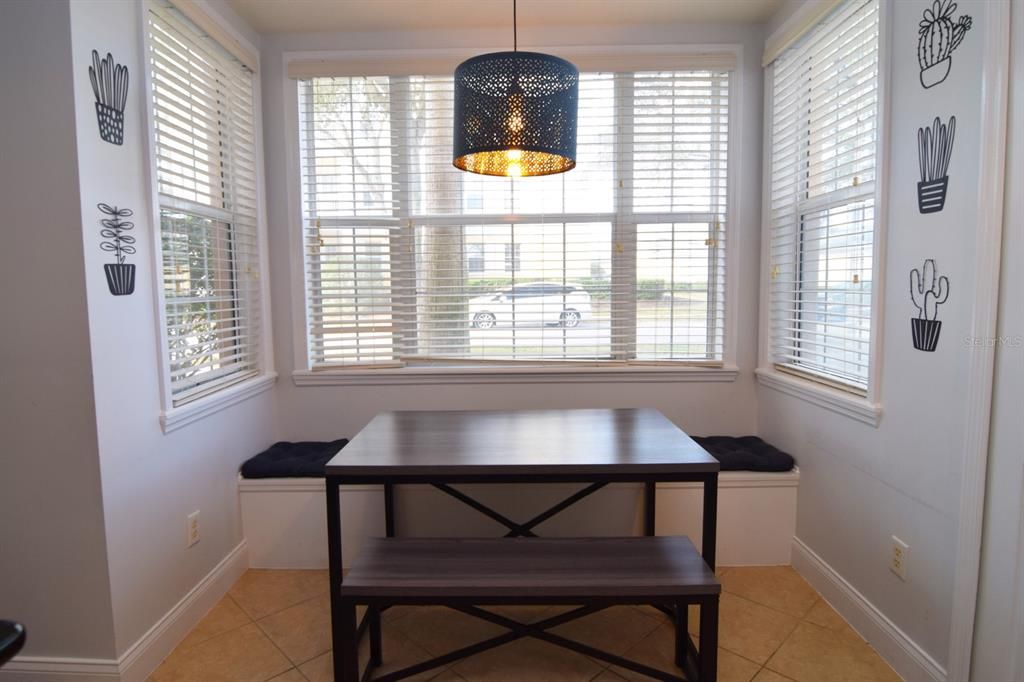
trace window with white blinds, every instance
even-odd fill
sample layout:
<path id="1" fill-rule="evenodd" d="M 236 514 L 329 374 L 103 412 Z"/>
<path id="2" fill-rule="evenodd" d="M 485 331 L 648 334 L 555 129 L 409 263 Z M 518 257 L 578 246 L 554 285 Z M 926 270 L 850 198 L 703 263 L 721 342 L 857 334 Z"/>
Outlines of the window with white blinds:
<path id="1" fill-rule="evenodd" d="M 546 177 L 500 178 L 469 174 L 452 168 L 453 78 L 434 76 L 319 77 L 299 81 L 302 200 L 309 358 L 312 368 L 385 367 L 432 363 L 527 362 L 629 362 L 662 361 L 719 363 L 723 360 L 730 72 L 704 70 L 631 73 L 583 73 L 580 81 L 577 167 L 568 173 Z"/>
<path id="2" fill-rule="evenodd" d="M 879 14 L 877 0 L 847 0 L 774 62 L 769 73 L 772 89 L 770 163 L 770 308 L 772 360 L 777 367 L 859 393 L 865 393 L 868 385 L 872 315 L 873 258 L 878 116 L 878 80 Z"/>
<path id="3" fill-rule="evenodd" d="M 165 332 L 171 399 L 176 407 L 259 373 L 260 302 L 256 175 L 255 108 L 252 73 L 174 9 L 156 0 L 148 5 L 148 66 L 151 76 L 156 175 L 159 206 Z"/>

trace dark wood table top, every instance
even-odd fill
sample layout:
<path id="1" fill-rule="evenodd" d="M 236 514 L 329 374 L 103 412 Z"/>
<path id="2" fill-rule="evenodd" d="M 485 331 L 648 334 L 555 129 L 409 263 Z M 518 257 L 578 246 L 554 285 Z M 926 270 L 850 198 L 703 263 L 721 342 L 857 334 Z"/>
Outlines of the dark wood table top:
<path id="1" fill-rule="evenodd" d="M 655 537 L 597 538 L 528 538 L 416 539 L 370 538 L 342 584 L 342 594 L 352 597 L 396 598 L 439 597 L 473 598 L 534 597 L 673 596 L 720 593 L 720 584 L 687 537 Z"/>
<path id="2" fill-rule="evenodd" d="M 394 479 L 422 476 L 545 475 L 562 476 L 613 475 L 667 475 L 706 474 L 719 471 L 719 462 L 658 411 L 650 408 L 626 409 L 564 409 L 508 411 L 408 411 L 379 413 L 350 443 L 326 464 L 326 475 L 350 478 L 373 477 Z"/>

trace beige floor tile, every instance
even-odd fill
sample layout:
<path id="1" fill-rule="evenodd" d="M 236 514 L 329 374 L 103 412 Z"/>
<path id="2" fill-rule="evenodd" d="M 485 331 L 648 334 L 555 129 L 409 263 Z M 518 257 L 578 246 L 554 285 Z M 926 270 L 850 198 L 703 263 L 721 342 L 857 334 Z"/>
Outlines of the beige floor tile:
<path id="1" fill-rule="evenodd" d="M 596 677 L 592 682 L 620 682 L 626 679 L 615 673 L 609 670 L 604 670 L 601 674 Z"/>
<path id="2" fill-rule="evenodd" d="M 678 673 L 674 660 L 674 627 L 667 622 L 658 627 L 653 632 L 627 651 L 623 656 L 629 659 L 641 664 L 665 671 Z M 613 665 L 609 670 L 628 680 L 648 680 L 648 678 L 632 671 Z"/>
<path id="3" fill-rule="evenodd" d="M 329 591 L 328 572 L 323 570 L 273 570 L 249 569 L 230 590 L 229 594 L 242 609 L 253 619 L 259 619 Z"/>
<path id="4" fill-rule="evenodd" d="M 805 622 L 800 624 L 777 652 L 769 660 L 766 667 L 801 682 L 899 682 L 899 678 L 869 645 L 846 632 L 830 630 Z"/>
<path id="5" fill-rule="evenodd" d="M 268 681 L 270 682 L 307 682 L 306 678 L 298 670 L 293 668 L 293 669 L 281 675 L 275 677 Z"/>
<path id="6" fill-rule="evenodd" d="M 387 623 L 386 627 L 392 626 L 435 657 L 506 632 L 505 628 L 442 606 L 426 606 L 413 609 L 401 618 L 391 623 Z"/>
<path id="7" fill-rule="evenodd" d="M 213 637 L 253 622 L 228 595 L 219 601 L 187 635 L 178 646 L 177 649 L 185 649 L 201 643 Z"/>
<path id="8" fill-rule="evenodd" d="M 762 668 L 760 672 L 755 676 L 752 682 L 792 682 L 790 678 L 786 677 L 767 668 Z"/>
<path id="9" fill-rule="evenodd" d="M 395 671 L 434 657 L 434 655 L 411 640 L 393 627 L 384 626 L 383 631 L 383 639 L 382 644 L 383 662 L 381 666 L 375 669 L 375 675 L 381 675 Z M 446 668 L 442 667 L 433 669 L 407 679 L 423 681 L 432 680 L 440 675 Z M 368 636 L 362 642 L 360 649 L 360 660 L 364 666 L 368 659 Z"/>
<path id="10" fill-rule="evenodd" d="M 660 624 L 668 623 L 670 620 L 666 614 L 653 606 L 645 606 L 633 606 L 634 609 L 648 617 L 653 619 Z"/>
<path id="11" fill-rule="evenodd" d="M 718 665 L 718 682 L 750 682 L 761 668 L 758 664 L 737 655 L 723 648 L 719 648 Z"/>
<path id="12" fill-rule="evenodd" d="M 331 616 L 329 595 L 321 595 L 287 608 L 257 621 L 260 628 L 281 650 L 294 664 L 299 665 L 324 653 L 331 648 Z"/>
<path id="13" fill-rule="evenodd" d="M 591 680 L 601 672 L 601 667 L 583 655 L 531 638 L 518 640 L 494 649 L 489 650 L 453 664 L 453 670 L 471 682 L 521 682 L 525 680 L 532 682 L 583 682 Z"/>
<path id="14" fill-rule="evenodd" d="M 798 573 L 788 566 L 768 566 L 764 567 L 733 567 L 721 579 L 723 590 L 777 610 L 798 618 L 804 617 L 819 598 L 817 593 Z"/>
<path id="15" fill-rule="evenodd" d="M 154 673 L 150 679 L 154 682 L 236 682 L 262 682 L 289 670 L 293 666 L 255 624 L 250 624 L 212 638 L 202 643 L 184 650 L 176 650 Z"/>
<path id="16" fill-rule="evenodd" d="M 845 630 L 850 628 L 846 621 L 823 599 L 819 599 L 814 605 L 804 618 L 804 620 L 831 630 Z"/>
<path id="17" fill-rule="evenodd" d="M 553 633 L 617 655 L 622 655 L 659 627 L 658 621 L 627 605 L 609 608 L 551 629 Z"/>
<path id="18" fill-rule="evenodd" d="M 728 593 L 723 593 L 720 602 L 719 627 L 719 643 L 722 647 L 750 660 L 763 664 L 778 648 L 794 629 L 799 621 L 786 614 Z"/>
<path id="19" fill-rule="evenodd" d="M 626 653 L 625 656 L 640 663 L 671 673 L 680 674 L 680 670 L 674 664 L 674 628 L 668 624 L 659 628 L 635 647 Z M 719 682 L 749 682 L 761 666 L 720 647 L 718 651 Z M 645 681 L 649 678 L 632 671 L 612 665 L 611 671 L 628 680 Z"/>
<path id="20" fill-rule="evenodd" d="M 300 666 L 299 669 L 304 678 L 312 682 L 333 682 L 333 660 L 331 652 L 328 652 Z"/>
<path id="21" fill-rule="evenodd" d="M 432 657 L 429 653 L 418 646 L 403 635 L 385 626 L 382 645 L 384 660 L 383 665 L 375 670 L 375 675 L 380 675 L 400 669 Z M 298 667 L 303 675 L 311 682 L 333 682 L 333 657 L 330 651 Z M 437 679 L 446 669 L 438 668 L 407 679 L 423 681 Z M 368 642 L 364 638 L 360 651 L 360 670 L 364 669 L 368 659 Z M 454 681 L 459 678 L 441 678 Z"/>

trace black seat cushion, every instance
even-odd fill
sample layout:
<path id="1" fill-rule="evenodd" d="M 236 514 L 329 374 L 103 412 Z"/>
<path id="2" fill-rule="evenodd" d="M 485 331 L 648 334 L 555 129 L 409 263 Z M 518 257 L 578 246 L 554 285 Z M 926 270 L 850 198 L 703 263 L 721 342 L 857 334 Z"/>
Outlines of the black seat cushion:
<path id="1" fill-rule="evenodd" d="M 328 442 L 277 442 L 266 450 L 254 456 L 241 465 L 242 477 L 251 479 L 256 478 L 323 477 L 325 464 L 349 442 L 346 438 Z"/>
<path id="2" fill-rule="evenodd" d="M 693 437 L 693 439 L 719 461 L 723 471 L 745 471 L 778 472 L 790 471 L 794 465 L 793 457 L 755 436 L 732 437 L 728 436 Z"/>

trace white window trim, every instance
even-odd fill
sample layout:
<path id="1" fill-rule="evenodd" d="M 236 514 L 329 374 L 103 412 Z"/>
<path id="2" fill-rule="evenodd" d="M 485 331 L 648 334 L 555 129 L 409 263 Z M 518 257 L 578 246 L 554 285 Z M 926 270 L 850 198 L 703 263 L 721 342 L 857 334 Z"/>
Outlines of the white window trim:
<path id="1" fill-rule="evenodd" d="M 871 332 L 868 387 L 864 396 L 831 387 L 823 381 L 780 371 L 775 366 L 771 358 L 770 286 L 765 280 L 771 268 L 770 253 L 771 213 L 769 203 L 773 81 L 773 64 L 764 69 L 764 99 L 762 191 L 762 222 L 758 365 L 755 374 L 760 385 L 787 394 L 877 428 L 882 417 L 881 382 L 883 360 L 885 271 L 888 225 L 890 156 L 889 151 L 890 102 L 891 24 L 892 0 L 879 0 L 878 132 L 875 161 L 874 218 Z"/>
<path id="2" fill-rule="evenodd" d="M 148 24 L 148 0 L 139 0 L 140 49 L 143 56 L 142 80 L 145 104 L 146 154 L 145 174 L 149 187 L 148 196 L 151 231 L 153 235 L 151 253 L 157 344 L 156 352 L 160 371 L 161 401 L 162 408 L 159 418 L 162 430 L 166 434 L 269 390 L 275 385 L 277 377 L 273 362 L 273 348 L 269 280 L 269 260 L 266 218 L 266 204 L 261 83 L 258 63 L 254 71 L 253 86 L 257 173 L 256 183 L 257 199 L 257 227 L 259 258 L 261 335 L 257 374 L 181 406 L 174 406 L 171 391 L 162 273 L 163 259 L 159 234 L 161 204 L 156 169 L 157 158 L 153 102 L 153 82 L 147 61 L 150 47 Z M 258 49 L 221 17 L 214 12 L 209 12 L 207 17 L 251 53 L 258 56 Z"/>
<path id="3" fill-rule="evenodd" d="M 727 238 L 723 353 L 721 365 L 712 367 L 668 361 L 652 366 L 621 367 L 609 361 L 609 366 L 574 367 L 556 363 L 497 368 L 479 367 L 409 367 L 381 369 L 311 369 L 309 355 L 309 334 L 303 318 L 293 321 L 293 382 L 296 386 L 407 385 L 538 383 L 733 382 L 740 372 L 736 364 L 739 284 L 742 277 L 738 267 L 744 217 L 739 199 L 743 191 L 739 162 L 735 162 L 743 146 L 742 115 L 748 105 L 744 98 L 743 48 L 740 43 L 666 46 L 569 47 L 562 49 L 577 53 L 591 53 L 600 59 L 614 60 L 615 55 L 645 54 L 656 48 L 657 54 L 674 55 L 673 69 L 708 68 L 700 63 L 710 54 L 727 54 L 735 59 L 736 67 L 729 74 L 729 125 L 726 214 L 732 231 Z M 282 86 L 285 105 L 284 120 L 292 310 L 305 311 L 305 267 L 302 222 L 298 81 L 287 76 L 289 63 L 309 61 L 311 52 L 284 52 Z M 342 51 L 315 52 L 317 59 L 341 63 L 361 57 L 364 52 Z M 429 59 L 436 56 L 433 50 L 395 50 L 404 60 Z M 535 46 L 529 48 L 559 54 L 559 47 Z M 692 67 L 685 66 L 688 56 L 694 59 Z M 472 53 L 487 52 L 486 47 Z M 378 54 L 392 51 L 374 51 Z"/>

